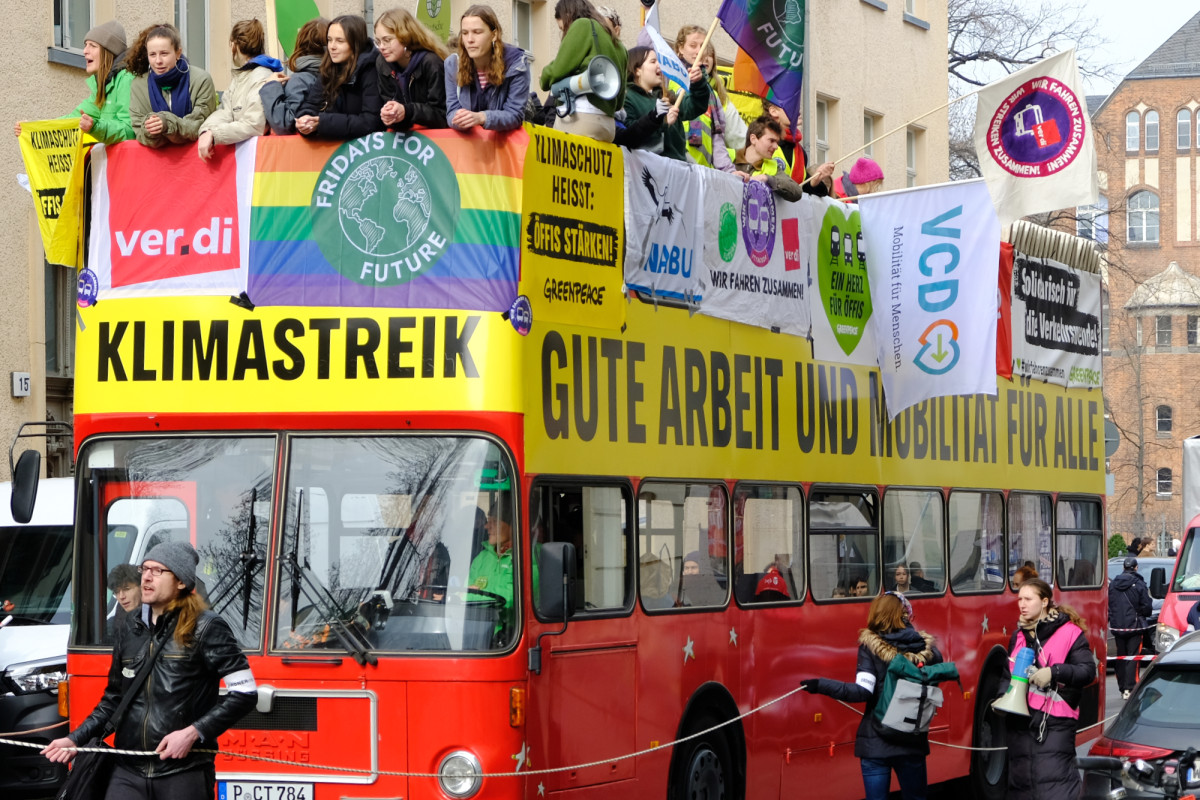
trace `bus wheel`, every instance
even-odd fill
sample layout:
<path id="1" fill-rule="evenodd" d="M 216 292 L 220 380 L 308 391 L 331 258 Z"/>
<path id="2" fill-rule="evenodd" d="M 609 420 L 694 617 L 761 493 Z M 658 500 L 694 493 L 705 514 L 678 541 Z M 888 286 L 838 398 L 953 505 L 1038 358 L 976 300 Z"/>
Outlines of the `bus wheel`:
<path id="1" fill-rule="evenodd" d="M 671 783 L 668 796 L 673 800 L 729 800 L 734 797 L 733 765 L 727 737 L 718 729 L 676 746 Z M 718 724 L 718 720 L 708 716 L 701 716 L 688 726 L 686 735 L 709 729 Z"/>
<path id="2" fill-rule="evenodd" d="M 973 746 L 978 748 L 1001 747 L 1005 745 L 1005 722 L 1001 714 L 992 709 L 991 704 L 1006 688 L 1004 667 L 994 658 L 986 666 L 977 691 L 974 724 Z M 1003 800 L 1007 792 L 1007 751 L 977 751 L 972 753 L 970 778 L 973 790 L 972 795 L 980 800 Z"/>

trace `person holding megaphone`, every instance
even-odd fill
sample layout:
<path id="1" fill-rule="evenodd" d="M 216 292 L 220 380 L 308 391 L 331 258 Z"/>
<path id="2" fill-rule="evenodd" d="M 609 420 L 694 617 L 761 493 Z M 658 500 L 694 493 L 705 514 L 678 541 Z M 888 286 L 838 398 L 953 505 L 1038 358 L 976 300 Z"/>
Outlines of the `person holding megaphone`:
<path id="1" fill-rule="evenodd" d="M 542 90 L 552 90 L 563 104 L 563 89 L 554 86 L 564 79 L 579 76 L 587 78 L 586 87 L 573 79 L 566 89 L 566 107 L 555 125 L 556 129 L 610 143 L 614 140 L 616 130 L 614 115 L 624 104 L 627 51 L 589 0 L 558 0 L 553 13 L 563 35 L 557 56 L 542 71 L 540 81 Z"/>
<path id="2" fill-rule="evenodd" d="M 1073 800 L 1080 795 L 1081 781 L 1075 763 L 1075 740 L 1082 690 L 1096 679 L 1096 664 L 1086 636 L 1086 623 L 1072 608 L 1054 602 L 1052 588 L 1041 578 L 1030 578 L 1021 585 L 1018 595 L 1019 621 L 1009 645 L 1009 665 L 1013 675 L 1013 686 L 993 707 L 1008 714 L 1007 739 L 1009 765 L 1008 800 Z M 1028 693 L 1024 705 L 1015 696 L 1020 690 L 1022 666 L 1028 683 Z"/>

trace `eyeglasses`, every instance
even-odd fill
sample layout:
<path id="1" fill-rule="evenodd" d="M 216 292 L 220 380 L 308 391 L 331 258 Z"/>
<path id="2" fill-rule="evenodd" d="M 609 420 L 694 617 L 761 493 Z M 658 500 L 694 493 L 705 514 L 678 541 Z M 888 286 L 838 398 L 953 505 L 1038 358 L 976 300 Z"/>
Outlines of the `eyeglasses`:
<path id="1" fill-rule="evenodd" d="M 139 566 L 137 569 L 138 574 L 141 575 L 149 574 L 151 577 L 156 578 L 160 577 L 165 572 L 171 572 L 168 568 L 162 567 L 157 567 Z"/>
<path id="2" fill-rule="evenodd" d="M 393 36 L 385 36 L 381 37 L 378 37 L 373 40 L 376 46 L 390 45 L 396 42 L 397 38 Z"/>

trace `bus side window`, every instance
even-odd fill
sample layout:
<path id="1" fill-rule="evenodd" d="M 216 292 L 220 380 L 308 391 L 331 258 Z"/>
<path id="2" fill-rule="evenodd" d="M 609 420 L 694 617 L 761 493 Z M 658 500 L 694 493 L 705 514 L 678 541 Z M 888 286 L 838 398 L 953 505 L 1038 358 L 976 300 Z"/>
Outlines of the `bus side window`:
<path id="1" fill-rule="evenodd" d="M 799 487 L 739 484 L 735 490 L 733 508 L 734 514 L 735 552 L 742 557 L 734 566 L 736 599 L 742 604 L 797 601 L 802 600 L 806 589 L 803 570 L 803 500 Z"/>
<path id="2" fill-rule="evenodd" d="M 724 607 L 729 596 L 729 575 L 727 494 L 723 483 L 659 483 L 643 482 L 639 490 L 638 514 L 639 524 L 639 565 L 652 576 L 643 580 L 643 608 Z M 670 565 L 669 604 L 657 593 L 662 582 L 656 560 Z M 644 594 L 648 587 L 654 592 L 649 598 Z"/>
<path id="3" fill-rule="evenodd" d="M 878 498 L 872 490 L 856 491 L 814 489 L 809 496 L 808 514 L 809 530 L 809 572 L 813 597 L 822 600 L 842 597 L 874 597 L 880 590 L 878 518 Z"/>
<path id="4" fill-rule="evenodd" d="M 943 507 L 941 490 L 893 489 L 885 493 L 883 509 L 885 588 L 909 594 L 928 594 L 941 593 L 945 588 L 945 563 L 943 547 Z"/>
<path id="5" fill-rule="evenodd" d="M 998 492 L 953 491 L 949 498 L 950 564 L 950 585 L 955 593 L 997 592 L 1003 589 L 1005 582 L 1002 560 L 1003 546 L 1003 496 Z"/>
<path id="6" fill-rule="evenodd" d="M 1100 585 L 1101 569 L 1106 553 L 1102 531 L 1100 504 L 1098 500 L 1061 498 L 1057 500 L 1056 521 L 1056 547 L 1060 565 L 1059 583 L 1062 588 L 1094 588 Z"/>

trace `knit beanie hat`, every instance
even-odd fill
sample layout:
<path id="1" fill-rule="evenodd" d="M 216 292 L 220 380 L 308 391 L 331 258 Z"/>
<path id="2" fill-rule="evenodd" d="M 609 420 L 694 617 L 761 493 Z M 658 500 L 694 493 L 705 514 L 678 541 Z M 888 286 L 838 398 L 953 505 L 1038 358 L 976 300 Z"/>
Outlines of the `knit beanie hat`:
<path id="1" fill-rule="evenodd" d="M 858 159 L 850 171 L 849 176 L 851 183 L 860 185 L 868 183 L 875 180 L 882 180 L 884 177 L 881 167 L 872 159 L 865 157 Z"/>
<path id="2" fill-rule="evenodd" d="M 196 583 L 196 567 L 199 561 L 199 556 L 193 547 L 187 542 L 170 541 L 161 543 L 153 547 L 143 558 L 143 564 L 147 561 L 154 561 L 162 564 L 174 574 L 180 581 L 184 583 L 188 592 L 194 590 Z"/>
<path id="3" fill-rule="evenodd" d="M 127 48 L 127 40 L 125 31 L 122 25 L 114 19 L 94 27 L 85 35 L 84 40 L 94 42 L 115 56 L 121 55 Z"/>

